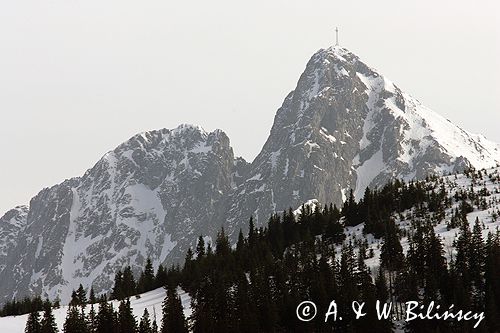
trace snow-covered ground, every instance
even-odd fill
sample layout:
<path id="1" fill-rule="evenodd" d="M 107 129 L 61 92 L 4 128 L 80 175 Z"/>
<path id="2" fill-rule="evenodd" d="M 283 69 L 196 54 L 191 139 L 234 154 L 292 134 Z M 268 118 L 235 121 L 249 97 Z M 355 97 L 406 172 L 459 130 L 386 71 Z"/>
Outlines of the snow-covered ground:
<path id="1" fill-rule="evenodd" d="M 483 179 L 476 179 L 475 181 L 463 174 L 453 175 L 443 177 L 445 189 L 448 193 L 448 197 L 453 197 L 458 190 L 470 191 L 472 186 L 476 194 L 485 188 L 488 190 L 489 195 L 484 197 L 488 205 L 488 209 L 482 210 L 475 206 L 473 212 L 467 214 L 467 218 L 471 231 L 477 217 L 483 227 L 482 233 L 485 240 L 489 232 L 494 233 L 500 229 L 500 167 L 486 169 L 481 171 L 483 175 Z M 366 264 L 372 269 L 372 273 L 378 268 L 380 261 L 380 248 L 382 244 L 382 239 L 375 239 L 372 234 L 363 235 L 363 224 L 346 228 L 345 232 L 347 236 L 346 243 L 350 240 L 355 244 L 355 240 L 362 240 L 367 239 L 369 245 L 368 249 L 374 249 L 374 257 L 367 259 Z M 443 243 L 446 258 L 448 262 L 455 253 L 452 246 L 453 242 L 458 236 L 459 228 L 447 230 L 447 224 L 451 219 L 453 211 L 459 207 L 459 202 L 454 202 L 451 208 L 446 209 L 446 215 L 444 220 L 437 224 L 434 228 L 435 232 L 441 239 Z M 402 213 L 402 219 L 398 216 L 394 216 L 396 223 L 401 229 L 405 229 L 411 231 L 410 221 L 410 217 L 414 212 L 413 208 Z M 402 237 L 401 244 L 405 253 L 409 247 L 409 242 L 407 237 Z M 432 186 L 437 193 L 441 185 L 433 181 L 427 183 Z M 337 246 L 336 253 L 340 254 L 341 246 Z M 494 212 L 498 217 L 494 219 Z M 420 221 L 426 218 L 421 216 Z M 489 175 L 493 175 L 491 179 Z"/>
<path id="2" fill-rule="evenodd" d="M 147 308 L 152 321 L 155 312 L 159 328 L 161 326 L 162 304 L 166 295 L 166 291 L 162 288 L 158 288 L 158 289 L 135 296 L 130 299 L 133 312 L 137 319 L 139 321 L 143 314 L 144 309 Z M 26 315 L 4 317 L 0 317 L 0 333 L 23 333 L 25 328 L 28 315 Z M 188 318 L 191 314 L 191 299 L 189 295 L 181 289 L 178 289 L 184 310 L 185 317 Z M 61 333 L 68 308 L 67 306 L 63 306 L 58 309 L 54 309 L 54 316 Z M 118 301 L 111 301 L 115 310 L 118 309 L 119 303 Z M 90 310 L 90 306 L 87 306 L 86 311 Z M 98 308 L 97 303 L 95 306 L 96 312 Z"/>

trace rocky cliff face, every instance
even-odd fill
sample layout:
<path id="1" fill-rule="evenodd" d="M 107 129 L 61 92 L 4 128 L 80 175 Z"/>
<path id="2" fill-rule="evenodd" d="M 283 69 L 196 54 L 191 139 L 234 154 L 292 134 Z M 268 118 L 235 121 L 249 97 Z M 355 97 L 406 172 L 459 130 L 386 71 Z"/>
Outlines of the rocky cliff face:
<path id="1" fill-rule="evenodd" d="M 357 198 L 361 197 L 367 186 L 374 187 L 382 185 L 393 177 L 406 179 L 423 178 L 429 174 L 439 174 L 458 171 L 470 166 L 481 168 L 497 164 L 500 160 L 500 147 L 481 136 L 468 133 L 432 111 L 404 92 L 382 75 L 362 62 L 356 55 L 341 47 L 332 47 L 317 52 L 308 63 L 298 82 L 296 89 L 286 97 L 282 106 L 277 112 L 270 135 L 262 150 L 251 165 L 247 181 L 238 187 L 231 203 L 228 221 L 234 231 L 241 225 L 241 220 L 253 214 L 259 224 L 265 223 L 271 211 L 280 211 L 290 207 L 295 207 L 312 198 L 324 203 L 334 202 L 340 205 L 352 187 Z"/>
<path id="2" fill-rule="evenodd" d="M 93 285 L 97 292 L 110 290 L 116 270 L 130 264 L 137 273 L 142 268 L 148 255 L 153 258 L 155 266 L 166 261 L 172 262 L 182 259 L 191 241 L 201 234 L 212 235 L 222 226 L 225 198 L 234 185 L 241 181 L 246 163 L 240 159 L 235 160 L 227 136 L 220 130 L 208 133 L 199 127 L 184 125 L 172 130 L 153 131 L 137 135 L 107 154 L 80 178 L 76 178 L 42 191 L 31 200 L 28 214 L 26 209 L 8 212 L 2 219 L 1 234 L 9 243 L 3 241 L 1 246 L 8 260 L 0 272 L 0 293 L 5 301 L 16 291 L 23 295 L 44 293 L 51 297 L 59 295 L 66 301 L 69 297 L 72 289 L 80 283 L 86 286 Z"/>
<path id="3" fill-rule="evenodd" d="M 500 160 L 500 147 L 481 136 L 468 133 L 425 107 L 343 47 L 333 47 L 318 52 L 311 58 L 295 89 L 285 99 L 275 118 L 269 137 L 260 153 L 251 164 L 240 158 L 235 158 L 227 137 L 220 129 L 208 134 L 200 127 L 184 125 L 172 130 L 165 129 L 138 134 L 107 154 L 82 176 L 44 190 L 31 200 L 29 208 L 19 207 L 7 213 L 0 222 L 0 303 L 15 296 L 42 294 L 67 301 L 72 289 L 81 283 L 86 287 L 94 286 L 96 292 L 109 291 L 115 271 L 130 264 L 137 273 L 142 268 L 148 255 L 156 265 L 181 261 L 188 246 L 193 246 L 199 234 L 213 237 L 223 224 L 234 239 L 239 229 L 246 229 L 249 217 L 253 215 L 258 225 L 264 225 L 270 213 L 298 206 L 311 198 L 323 203 L 341 203 L 351 187 L 359 198 L 367 186 L 380 186 L 393 177 L 408 179 L 422 178 L 429 174 L 460 171 L 469 166 L 480 168 L 498 164 Z"/>

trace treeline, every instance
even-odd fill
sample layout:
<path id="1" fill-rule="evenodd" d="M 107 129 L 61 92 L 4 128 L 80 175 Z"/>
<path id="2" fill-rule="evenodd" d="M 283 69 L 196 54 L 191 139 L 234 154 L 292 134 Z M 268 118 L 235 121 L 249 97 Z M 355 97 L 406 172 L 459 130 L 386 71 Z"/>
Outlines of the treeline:
<path id="1" fill-rule="evenodd" d="M 43 311 L 44 307 L 48 303 L 52 307 L 59 307 L 59 301 L 57 300 L 51 302 L 47 299 L 43 299 L 39 296 L 35 296 L 37 297 L 31 298 L 26 297 L 19 301 L 15 300 L 7 302 L 5 304 L 0 311 L 0 317 L 20 315 L 36 311 Z"/>
<path id="2" fill-rule="evenodd" d="M 101 297 L 98 305 L 95 306 L 97 300 L 90 296 L 88 303 L 77 305 L 73 304 L 69 306 L 63 328 L 63 333 L 168 333 L 172 332 L 187 333 L 188 329 L 182 306 L 181 301 L 175 289 L 169 288 L 162 306 L 161 326 L 159 328 L 155 314 L 151 315 L 145 307 L 142 317 L 138 320 L 133 314 L 129 298 L 122 300 L 119 304 L 118 309 L 114 309 L 112 303 L 107 301 L 106 297 Z M 25 333 L 60 333 L 50 306 L 46 306 L 42 316 L 37 312 L 31 313 L 28 317 L 25 329 Z"/>
<path id="3" fill-rule="evenodd" d="M 436 181 L 440 178 L 434 177 L 428 177 L 427 181 L 417 181 L 408 183 L 398 180 L 390 182 L 380 189 L 374 189 L 366 188 L 362 199 L 357 203 L 351 190 L 348 198 L 344 203 L 342 210 L 342 214 L 345 218 L 345 226 L 354 226 L 364 223 L 364 231 L 366 234 L 371 233 L 377 238 L 383 237 L 387 222 L 395 213 L 401 213 L 411 208 L 424 209 L 428 212 L 439 212 L 442 218 L 444 215 L 444 210 L 451 205 L 451 201 L 448 199 L 444 184 L 441 184 L 438 190 L 428 183 L 432 180 Z"/>

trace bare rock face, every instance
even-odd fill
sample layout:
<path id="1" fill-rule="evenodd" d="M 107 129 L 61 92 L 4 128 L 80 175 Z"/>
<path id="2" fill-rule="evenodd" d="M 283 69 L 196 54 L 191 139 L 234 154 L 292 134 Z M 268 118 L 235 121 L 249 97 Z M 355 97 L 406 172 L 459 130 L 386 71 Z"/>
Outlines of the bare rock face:
<path id="1" fill-rule="evenodd" d="M 6 213 L 0 220 L 0 303 L 15 297 L 38 294 L 68 301 L 71 291 L 81 283 L 88 288 L 92 285 L 97 293 L 111 290 L 114 272 L 129 264 L 137 274 L 143 267 L 147 257 L 151 257 L 156 268 L 161 263 L 181 262 L 188 247 L 193 246 L 200 234 L 212 239 L 223 225 L 234 241 L 240 228 L 246 230 L 249 217 L 253 215 L 258 225 L 264 225 L 271 213 L 293 207 L 312 199 L 325 203 L 341 204 L 352 187 L 357 198 L 361 197 L 366 187 L 380 186 L 392 178 L 417 179 L 428 175 L 461 171 L 470 166 L 480 168 L 497 165 L 500 160 L 500 147 L 481 136 L 468 133 L 427 108 L 344 48 L 334 47 L 318 52 L 310 59 L 294 90 L 286 98 L 277 113 L 269 136 L 261 152 L 251 164 L 240 158 L 235 158 L 227 136 L 220 129 L 208 134 L 198 126 L 184 125 L 172 130 L 165 129 L 138 134 L 108 153 L 81 177 L 71 179 L 42 191 L 30 201 L 30 207 L 18 207 Z"/>
<path id="2" fill-rule="evenodd" d="M 288 95 L 276 115 L 270 135 L 262 150 L 251 166 L 248 179 L 236 189 L 230 208 L 228 222 L 234 232 L 241 226 L 242 220 L 253 214 L 258 224 L 265 224 L 270 212 L 296 207 L 310 199 L 316 199 L 320 202 L 341 204 L 352 187 L 357 198 L 361 197 L 366 187 L 377 187 L 396 177 L 406 179 L 423 178 L 428 175 L 460 171 L 472 165 L 480 168 L 497 164 L 500 160 L 499 146 L 478 135 L 472 135 L 425 107 L 375 70 L 367 66 L 355 55 L 343 48 L 333 47 L 318 52 L 311 58 L 299 80 L 296 89 Z"/>
<path id="3" fill-rule="evenodd" d="M 59 295 L 63 301 L 68 301 L 72 289 L 80 283 L 87 287 L 94 286 L 96 292 L 110 291 L 115 272 L 129 264 L 137 274 L 142 269 L 148 256 L 152 258 L 156 267 L 163 262 L 173 262 L 182 260 L 187 249 L 200 234 L 209 235 L 216 233 L 222 224 L 225 200 L 233 185 L 241 181 L 246 162 L 240 158 L 235 160 L 227 137 L 220 129 L 209 134 L 199 127 L 182 125 L 176 129 L 153 131 L 137 135 L 107 154 L 91 169 L 82 176 L 44 190 L 31 200 L 29 211 L 25 208 L 8 212 L 0 221 L 1 258 L 0 293 L 4 302 L 13 296 L 43 294 L 53 298 Z"/>

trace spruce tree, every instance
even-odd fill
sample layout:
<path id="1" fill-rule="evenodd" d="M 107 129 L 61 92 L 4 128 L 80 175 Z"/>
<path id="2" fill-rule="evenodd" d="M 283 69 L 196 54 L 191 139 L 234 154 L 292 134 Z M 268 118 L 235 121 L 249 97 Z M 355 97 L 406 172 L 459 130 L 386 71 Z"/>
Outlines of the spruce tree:
<path id="1" fill-rule="evenodd" d="M 456 306 L 466 307 L 470 306 L 471 300 L 470 289 L 471 291 L 470 274 L 470 265 L 471 261 L 470 250 L 470 246 L 472 235 L 467 221 L 466 219 L 461 222 L 458 239 L 454 243 L 457 254 L 452 264 L 453 270 L 453 275 L 455 278 L 455 290 Z"/>
<path id="2" fill-rule="evenodd" d="M 40 320 L 39 313 L 35 311 L 29 314 L 24 332 L 27 333 L 41 333 L 41 325 Z"/>
<path id="3" fill-rule="evenodd" d="M 144 271 L 144 291 L 149 291 L 154 289 L 154 281 L 155 277 L 153 265 L 151 260 L 148 256 L 146 263 Z"/>
<path id="4" fill-rule="evenodd" d="M 470 279 L 472 284 L 471 288 L 473 305 L 478 309 L 484 305 L 484 284 L 483 275 L 485 263 L 485 254 L 484 243 L 482 235 L 482 229 L 478 218 L 476 217 L 471 236 L 471 241 L 469 247 L 470 263 L 469 261 Z"/>
<path id="5" fill-rule="evenodd" d="M 390 301 L 394 304 L 396 304 L 396 300 L 394 287 L 396 276 L 396 272 L 400 271 L 403 268 L 404 258 L 402 247 L 399 238 L 398 229 L 394 221 L 391 219 L 387 224 L 380 256 L 381 268 L 386 270 L 389 274 L 389 295 Z M 396 316 L 400 319 L 396 308 Z"/>
<path id="6" fill-rule="evenodd" d="M 150 322 L 149 314 L 147 310 L 147 308 L 145 308 L 143 314 L 143 315 L 140 321 L 138 333 L 153 333 L 151 325 L 151 320 Z"/>
<path id="7" fill-rule="evenodd" d="M 124 269 L 123 273 L 122 282 L 122 289 L 123 295 L 124 297 L 128 297 L 133 295 L 136 294 L 136 283 L 130 266 L 128 266 Z"/>
<path id="8" fill-rule="evenodd" d="M 155 276 L 155 280 L 154 287 L 157 288 L 158 288 L 165 285 L 166 283 L 167 277 L 167 273 L 163 265 L 161 263 L 158 268 L 157 272 Z"/>
<path id="9" fill-rule="evenodd" d="M 205 255 L 205 243 L 203 237 L 200 235 L 198 239 L 197 245 L 196 248 L 197 260 L 202 259 Z"/>
<path id="10" fill-rule="evenodd" d="M 59 331 L 57 326 L 55 320 L 50 302 L 47 301 L 44 305 L 44 312 L 43 316 L 41 320 L 41 333 L 58 333 Z"/>
<path id="11" fill-rule="evenodd" d="M 115 324 L 115 316 L 113 308 L 111 303 L 107 303 L 103 298 L 99 304 L 98 312 L 96 318 L 96 333 L 107 333 L 116 332 L 115 328 L 117 328 Z"/>
<path id="12" fill-rule="evenodd" d="M 79 287 L 76 292 L 77 301 L 77 305 L 83 305 L 87 303 L 86 292 L 82 284 L 79 284 Z"/>
<path id="13" fill-rule="evenodd" d="M 136 333 L 137 329 L 137 323 L 135 317 L 132 312 L 130 304 L 130 300 L 128 298 L 125 300 L 121 300 L 118 311 L 118 333 Z"/>
<path id="14" fill-rule="evenodd" d="M 119 271 L 115 273 L 114 286 L 111 295 L 112 299 L 120 300 L 124 298 L 123 278 L 123 274 L 120 269 Z"/>
<path id="15" fill-rule="evenodd" d="M 184 315 L 183 309 L 181 301 L 174 288 L 167 288 L 167 295 L 163 303 L 162 312 L 162 322 L 161 333 L 188 333 L 187 324 Z"/>
<path id="16" fill-rule="evenodd" d="M 69 306 L 65 321 L 63 327 L 64 333 L 87 333 L 89 332 L 87 324 L 83 313 L 79 310 L 77 306 Z"/>

